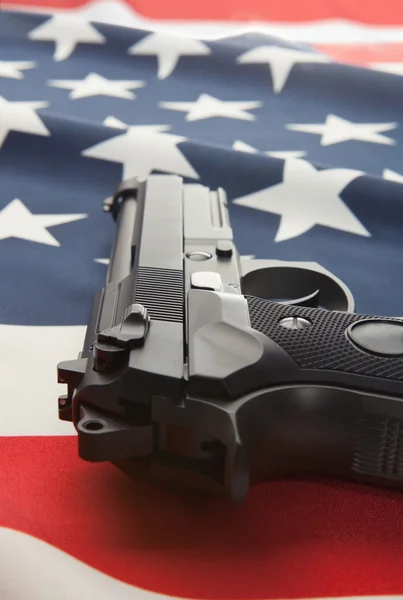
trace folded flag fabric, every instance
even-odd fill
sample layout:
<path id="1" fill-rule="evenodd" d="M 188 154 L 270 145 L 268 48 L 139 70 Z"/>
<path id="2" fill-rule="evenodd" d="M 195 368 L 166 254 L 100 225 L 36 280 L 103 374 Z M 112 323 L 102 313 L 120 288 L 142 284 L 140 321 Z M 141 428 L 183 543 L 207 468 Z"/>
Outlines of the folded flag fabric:
<path id="1" fill-rule="evenodd" d="M 109 464 L 89 465 L 78 458 L 73 427 L 57 420 L 56 364 L 76 356 L 81 347 L 93 294 L 103 285 L 115 226 L 102 212 L 102 204 L 123 178 L 168 172 L 228 193 L 231 222 L 240 254 L 264 258 L 316 261 L 342 279 L 353 292 L 358 312 L 389 316 L 403 316 L 402 253 L 403 215 L 402 111 L 403 79 L 400 75 L 338 63 L 310 46 L 259 34 L 246 34 L 212 41 L 85 21 L 82 17 L 3 10 L 0 16 L 0 583 L 3 599 L 133 598 L 158 595 L 206 599 L 260 599 L 399 594 L 403 592 L 402 494 L 324 478 L 308 478 L 266 482 L 252 488 L 244 505 L 238 509 L 221 500 L 149 482 L 131 481 Z"/>

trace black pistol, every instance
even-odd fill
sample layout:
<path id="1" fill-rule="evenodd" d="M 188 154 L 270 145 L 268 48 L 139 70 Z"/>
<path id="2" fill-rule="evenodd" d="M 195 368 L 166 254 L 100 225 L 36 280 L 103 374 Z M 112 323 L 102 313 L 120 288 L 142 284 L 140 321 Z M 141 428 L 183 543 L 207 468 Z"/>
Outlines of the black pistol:
<path id="1" fill-rule="evenodd" d="M 134 179 L 123 182 L 103 207 L 117 223 L 105 285 L 95 297 L 82 349 L 77 359 L 58 364 L 58 382 L 67 385 L 67 394 L 58 398 L 59 418 L 73 423 L 78 435 L 78 455 L 89 462 L 110 461 L 128 473 L 174 482 L 230 498 L 240 504 L 254 482 L 304 474 L 327 475 L 381 486 L 403 488 L 403 323 L 401 319 L 356 314 L 352 292 L 336 277 L 317 264 L 270 260 L 254 260 L 240 257 L 234 244 L 225 191 L 213 191 L 200 184 L 186 184 L 176 175 L 152 175 L 143 180 Z"/>

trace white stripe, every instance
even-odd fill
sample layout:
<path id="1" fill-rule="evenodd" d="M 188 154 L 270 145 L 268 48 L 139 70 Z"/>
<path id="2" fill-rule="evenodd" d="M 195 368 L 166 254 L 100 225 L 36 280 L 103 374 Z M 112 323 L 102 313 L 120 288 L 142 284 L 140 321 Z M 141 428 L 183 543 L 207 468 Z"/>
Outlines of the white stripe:
<path id="1" fill-rule="evenodd" d="M 57 400 L 59 395 L 66 393 L 66 386 L 57 383 L 57 362 L 76 358 L 82 347 L 86 326 L 31 327 L 27 326 L 0 325 L 0 372 L 0 436 L 45 435 L 75 435 L 75 430 L 72 424 L 60 421 L 57 412 Z"/>
<path id="2" fill-rule="evenodd" d="M 137 13 L 121 0 L 95 0 L 75 9 L 69 10 L 27 5 L 15 5 L 11 2 L 2 3 L 3 9 L 8 9 L 44 13 L 71 13 L 82 14 L 86 19 L 104 23 L 138 28 L 153 31 L 159 31 L 204 39 L 215 39 L 245 33 L 255 32 L 269 34 L 289 41 L 323 44 L 339 44 L 354 43 L 367 44 L 390 43 L 403 43 L 403 26 L 387 26 L 369 25 L 341 19 L 318 20 L 305 23 L 236 22 L 200 21 L 160 21 L 147 19 Z"/>

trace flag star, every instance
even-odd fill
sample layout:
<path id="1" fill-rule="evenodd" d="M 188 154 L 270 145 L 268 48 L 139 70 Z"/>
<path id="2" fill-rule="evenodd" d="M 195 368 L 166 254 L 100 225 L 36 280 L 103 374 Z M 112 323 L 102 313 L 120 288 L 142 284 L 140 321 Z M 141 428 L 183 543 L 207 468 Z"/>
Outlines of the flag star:
<path id="1" fill-rule="evenodd" d="M 280 223 L 275 238 L 276 243 L 294 238 L 307 232 L 316 225 L 320 225 L 362 236 L 371 236 L 367 230 L 339 196 L 347 185 L 364 173 L 348 169 L 331 169 L 319 171 L 310 163 L 302 159 L 292 159 L 284 162 L 283 182 L 234 200 L 235 204 L 280 215 Z"/>
<path id="2" fill-rule="evenodd" d="M 223 101 L 211 96 L 207 94 L 201 94 L 196 102 L 160 102 L 159 106 L 166 109 L 187 112 L 186 121 L 194 121 L 208 118 L 217 117 L 231 118 L 251 121 L 256 119 L 255 115 L 250 114 L 246 111 L 261 107 L 263 103 L 256 101 Z"/>
<path id="3" fill-rule="evenodd" d="M 300 158 L 306 155 L 306 152 L 302 151 L 265 151 L 264 153 L 265 155 L 281 159 Z M 232 148 L 235 150 L 250 153 L 256 153 L 257 151 L 255 148 L 239 140 L 234 142 Z"/>
<path id="4" fill-rule="evenodd" d="M 59 88 L 72 90 L 68 98 L 75 99 L 93 96 L 102 95 L 126 99 L 135 99 L 136 95 L 128 90 L 144 87 L 145 81 L 127 80 L 110 80 L 96 73 L 89 73 L 83 80 L 49 80 L 48 85 Z"/>
<path id="5" fill-rule="evenodd" d="M 397 123 L 355 123 L 329 113 L 324 124 L 289 124 L 285 127 L 290 130 L 321 135 L 321 145 L 326 146 L 342 142 L 354 140 L 389 145 L 393 145 L 397 142 L 381 133 L 392 130 L 397 127 Z"/>
<path id="6" fill-rule="evenodd" d="M 73 53 L 78 43 L 97 44 L 102 44 L 106 42 L 106 39 L 95 27 L 80 16 L 62 14 L 53 16 L 42 24 L 29 32 L 28 37 L 34 41 L 51 41 L 55 43 L 55 49 L 53 57 L 55 61 L 61 61 L 66 59 Z"/>
<path id="7" fill-rule="evenodd" d="M 121 128 L 127 127 L 123 133 L 82 151 L 82 156 L 114 162 L 121 163 L 123 168 L 122 178 L 127 179 L 135 176 L 146 177 L 155 170 L 175 174 L 185 177 L 199 179 L 198 174 L 177 147 L 178 143 L 186 141 L 185 137 L 164 133 L 170 127 L 165 125 L 150 125 L 128 126 L 120 122 L 116 123 L 114 117 L 108 117 L 109 126 Z"/>
<path id="8" fill-rule="evenodd" d="M 128 127 L 129 126 L 122 121 L 112 116 L 108 116 L 108 117 L 104 119 L 103 124 L 109 127 L 121 129 L 127 129 Z"/>
<path id="9" fill-rule="evenodd" d="M 403 75 L 403 62 L 376 62 L 370 65 L 371 69 L 398 75 Z"/>
<path id="10" fill-rule="evenodd" d="M 136 130 L 136 132 L 156 133 L 169 131 L 168 130 L 172 127 L 168 125 L 141 125 L 131 126 L 116 118 L 112 116 L 110 116 L 104 119 L 103 124 L 109 127 L 126 130 L 130 128 Z"/>
<path id="11" fill-rule="evenodd" d="M 238 151 L 249 153 L 256 153 L 257 151 L 255 148 L 248 144 L 240 140 L 238 140 L 233 143 L 232 149 Z"/>
<path id="12" fill-rule="evenodd" d="M 308 64 L 329 63 L 332 59 L 322 54 L 280 47 L 273 45 L 262 46 L 249 50 L 236 59 L 239 64 L 268 64 L 271 71 L 274 92 L 279 93 L 283 88 L 292 69 L 295 64 Z"/>
<path id="13" fill-rule="evenodd" d="M 16 79 L 21 79 L 25 76 L 21 71 L 34 68 L 38 65 L 32 61 L 0 61 L 0 77 L 6 77 Z"/>
<path id="14" fill-rule="evenodd" d="M 45 214 L 35 215 L 24 205 L 20 199 L 15 199 L 0 211 L 0 241 L 12 237 L 53 246 L 61 246 L 57 240 L 51 233 L 47 231 L 47 228 L 57 225 L 64 224 L 87 217 L 89 215 L 83 214 L 71 214 L 67 215 L 55 214 Z"/>
<path id="15" fill-rule="evenodd" d="M 269 156 L 285 160 L 295 158 L 295 159 L 303 157 L 306 155 L 306 151 L 269 151 L 265 153 Z"/>
<path id="16" fill-rule="evenodd" d="M 48 102 L 43 102 L 7 101 L 4 97 L 0 96 L 0 149 L 10 131 L 14 131 L 31 134 L 46 136 L 51 136 L 49 131 L 35 111 L 48 106 Z"/>
<path id="17" fill-rule="evenodd" d="M 189 38 L 182 38 L 178 36 L 155 32 L 148 35 L 132 46 L 128 49 L 128 53 L 132 55 L 151 56 L 156 55 L 158 63 L 158 79 L 165 79 L 171 75 L 175 68 L 181 56 L 205 56 L 211 54 L 211 49 L 203 42 Z"/>
<path id="18" fill-rule="evenodd" d="M 383 178 L 387 180 L 396 182 L 403 183 L 403 175 L 389 169 L 384 169 L 383 172 Z"/>

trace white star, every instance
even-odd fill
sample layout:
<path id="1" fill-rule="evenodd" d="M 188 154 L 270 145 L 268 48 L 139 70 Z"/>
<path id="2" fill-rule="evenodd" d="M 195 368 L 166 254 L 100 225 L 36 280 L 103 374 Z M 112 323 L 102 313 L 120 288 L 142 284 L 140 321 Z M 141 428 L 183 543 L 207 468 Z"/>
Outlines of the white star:
<path id="1" fill-rule="evenodd" d="M 36 215 L 32 214 L 28 208 L 19 199 L 15 199 L 0 211 L 0 241 L 12 237 L 53 246 L 60 246 L 60 244 L 54 236 L 46 230 L 49 227 L 67 223 L 87 217 L 88 215 L 84 214 L 80 214 L 60 215 L 62 214 L 46 215 L 42 214 Z"/>
<path id="2" fill-rule="evenodd" d="M 255 115 L 251 115 L 246 111 L 261 107 L 263 103 L 256 101 L 223 101 L 211 96 L 207 94 L 201 94 L 196 102 L 160 102 L 159 106 L 166 109 L 187 112 L 186 121 L 193 121 L 215 117 L 221 117 L 238 119 L 251 121 L 256 119 Z"/>
<path id="3" fill-rule="evenodd" d="M 395 140 L 386 136 L 381 133 L 387 131 L 397 128 L 397 123 L 355 123 L 339 117 L 335 115 L 329 114 L 324 124 L 292 124 L 286 125 L 286 129 L 297 131 L 321 135 L 321 145 L 326 146 L 337 143 L 354 140 L 390 145 L 396 144 Z"/>
<path id="4" fill-rule="evenodd" d="M 48 85 L 59 88 L 72 90 L 68 98 L 75 99 L 93 96 L 102 95 L 127 99 L 135 99 L 136 95 L 128 90 L 144 87 L 146 82 L 134 80 L 109 80 L 96 73 L 89 73 L 83 80 L 52 80 L 48 82 Z"/>
<path id="5" fill-rule="evenodd" d="M 134 129 L 138 132 L 158 133 L 168 131 L 171 127 L 168 125 L 142 125 L 130 126 L 122 121 L 118 119 L 113 116 L 109 116 L 103 120 L 103 124 L 109 127 L 114 128 L 127 130 L 128 129 Z"/>
<path id="6" fill-rule="evenodd" d="M 400 174 L 392 170 L 388 169 L 384 169 L 383 172 L 383 178 L 387 180 L 396 182 L 403 183 L 403 175 Z"/>
<path id="7" fill-rule="evenodd" d="M 306 152 L 302 151 L 265 151 L 264 153 L 265 155 L 281 159 L 300 158 L 306 155 Z M 235 150 L 250 153 L 256 153 L 257 151 L 255 148 L 239 140 L 234 142 L 232 148 Z"/>
<path id="8" fill-rule="evenodd" d="M 238 140 L 233 143 L 232 149 L 238 151 L 249 153 L 256 153 L 257 151 L 254 147 L 240 140 Z"/>
<path id="9" fill-rule="evenodd" d="M 153 55 L 157 56 L 158 64 L 158 79 L 165 79 L 173 72 L 181 56 L 201 56 L 211 54 L 211 49 L 205 44 L 197 40 L 166 34 L 155 32 L 157 33 L 151 33 L 129 48 L 128 53 L 132 55 L 141 55 L 146 56 Z"/>
<path id="10" fill-rule="evenodd" d="M 32 102 L 18 101 L 16 102 L 8 101 L 0 95 L 0 149 L 10 131 L 15 131 L 32 134 L 46 136 L 51 136 L 49 131 L 35 111 L 48 106 L 48 102 Z"/>
<path id="11" fill-rule="evenodd" d="M 321 54 L 308 52 L 271 45 L 272 46 L 263 46 L 251 49 L 238 57 L 237 62 L 241 64 L 249 63 L 256 64 L 262 63 L 270 66 L 273 83 L 273 89 L 275 93 L 279 93 L 283 88 L 294 64 L 309 63 L 330 63 L 330 58 Z"/>
<path id="12" fill-rule="evenodd" d="M 127 129 L 128 125 L 122 121 L 112 116 L 108 116 L 108 117 L 104 119 L 103 124 L 109 127 L 121 129 Z M 170 128 L 170 126 L 162 126 L 160 127 L 165 127 L 165 130 Z"/>
<path id="13" fill-rule="evenodd" d="M 113 117 L 109 117 L 103 122 L 110 127 L 127 129 L 124 133 L 88 148 L 82 152 L 83 156 L 115 162 L 123 164 L 123 171 L 122 178 L 126 179 L 135 176 L 146 177 L 154 170 L 176 174 L 185 177 L 199 179 L 198 174 L 177 147 L 178 143 L 186 141 L 185 137 L 164 133 L 170 127 L 165 125 L 150 125 L 128 126 Z"/>
<path id="14" fill-rule="evenodd" d="M 371 69 L 398 75 L 403 75 L 403 62 L 377 62 L 370 65 Z"/>
<path id="15" fill-rule="evenodd" d="M 285 160 L 295 158 L 295 159 L 303 157 L 306 155 L 306 151 L 269 151 L 265 153 L 269 156 Z"/>
<path id="16" fill-rule="evenodd" d="M 0 61 L 0 77 L 6 77 L 16 79 L 21 79 L 25 76 L 21 71 L 34 68 L 37 66 L 35 62 L 31 61 Z"/>
<path id="17" fill-rule="evenodd" d="M 62 61 L 69 57 L 79 43 L 98 44 L 102 44 L 106 42 L 106 38 L 90 23 L 86 21 L 80 16 L 68 15 L 63 14 L 54 16 L 29 32 L 28 36 L 30 40 L 39 41 L 51 41 L 55 42 L 55 51 L 53 57 L 55 61 Z"/>
<path id="18" fill-rule="evenodd" d="M 234 200 L 235 204 L 281 215 L 280 225 L 275 238 L 276 242 L 287 240 L 303 234 L 316 225 L 321 225 L 363 236 L 371 236 L 366 229 L 342 200 L 339 195 L 350 182 L 364 173 L 347 169 L 332 169 L 317 171 L 313 165 L 302 159 L 292 159 L 284 162 L 283 182 Z"/>

